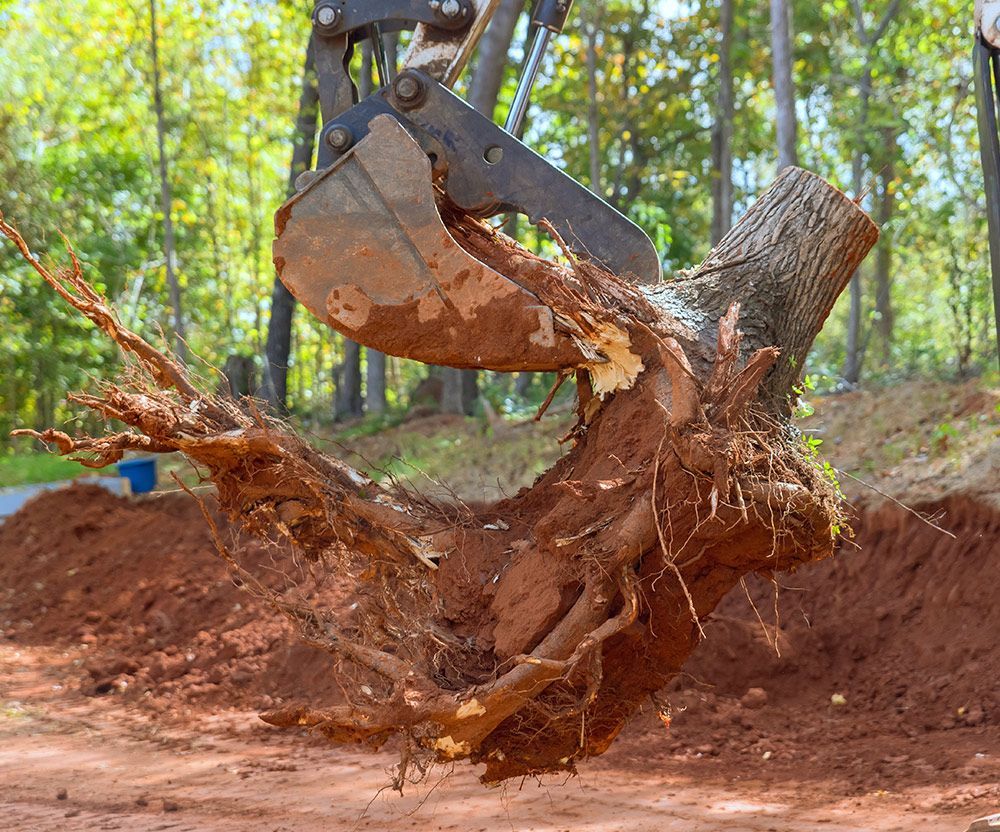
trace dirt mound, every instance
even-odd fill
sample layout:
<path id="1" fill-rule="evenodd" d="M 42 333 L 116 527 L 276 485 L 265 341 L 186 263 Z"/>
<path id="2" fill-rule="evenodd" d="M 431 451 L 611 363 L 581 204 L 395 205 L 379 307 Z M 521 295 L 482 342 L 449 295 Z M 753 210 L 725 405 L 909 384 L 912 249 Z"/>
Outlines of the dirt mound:
<path id="1" fill-rule="evenodd" d="M 744 593 L 734 592 L 719 607 L 718 620 L 707 627 L 708 639 L 689 667 L 690 676 L 713 686 L 717 694 L 741 696 L 754 687 L 764 689 L 773 704 L 830 705 L 833 694 L 841 694 L 852 707 L 879 713 L 879 718 L 925 729 L 1000 722 L 1000 642 L 1000 606 L 995 595 L 1000 568 L 1000 512 L 965 496 L 914 507 L 955 536 L 939 533 L 913 514 L 887 502 L 862 512 L 857 522 L 858 536 L 833 559 L 804 567 L 777 585 L 757 578 Z"/>
<path id="2" fill-rule="evenodd" d="M 836 779 L 848 794 L 865 795 L 910 786 L 935 789 L 948 782 L 964 785 L 960 798 L 933 806 L 957 809 L 981 800 L 1000 800 L 997 777 L 1000 740 L 1000 607 L 995 598 L 1000 572 L 1000 514 L 991 500 L 952 496 L 917 507 L 956 536 L 946 536 L 894 504 L 884 503 L 862 510 L 854 524 L 858 537 L 834 558 L 781 577 L 775 609 L 775 583 L 759 578 L 730 593 L 706 627 L 708 637 L 664 695 L 674 716 L 668 734 L 651 714 L 636 722 L 618 752 L 626 766 L 647 767 L 651 761 L 681 760 L 686 769 L 738 780 L 764 778 L 801 782 Z"/>
<path id="3" fill-rule="evenodd" d="M 330 657 L 300 643 L 284 619 L 234 584 L 216 553 L 201 510 L 187 495 L 179 494 L 139 500 L 121 499 L 95 486 L 79 485 L 40 495 L 0 526 L 0 621 L 6 637 L 28 644 L 80 644 L 88 646 L 83 665 L 91 681 L 86 687 L 93 693 L 117 692 L 160 710 L 191 703 L 219 706 L 269 707 L 305 687 L 321 697 L 328 691 L 334 696 Z M 249 541 L 242 543 L 250 557 L 268 557 L 259 544 Z"/>
<path id="4" fill-rule="evenodd" d="M 958 496 L 916 507 L 956 536 L 951 538 L 889 502 L 862 510 L 854 524 L 858 535 L 836 558 L 801 569 L 780 581 L 775 627 L 775 584 L 759 578 L 728 596 L 706 627 L 708 638 L 668 693 L 675 716 L 670 744 L 685 749 L 773 750 L 778 733 L 789 743 L 812 742 L 820 725 L 824 740 L 893 732 L 903 735 L 964 727 L 995 730 L 1000 724 L 1000 641 L 1000 606 L 995 599 L 1000 563 L 1000 514 L 989 503 Z M 283 618 L 234 584 L 216 555 L 199 507 L 184 494 L 126 501 L 91 485 L 42 494 L 0 527 L 0 622 L 7 637 L 24 644 L 85 644 L 89 693 L 113 692 L 161 711 L 198 705 L 266 708 L 308 691 L 308 698 L 338 698 L 329 656 L 301 644 Z M 652 719 L 632 735 L 663 727 Z M 835 693 L 847 704 L 832 705 Z"/>

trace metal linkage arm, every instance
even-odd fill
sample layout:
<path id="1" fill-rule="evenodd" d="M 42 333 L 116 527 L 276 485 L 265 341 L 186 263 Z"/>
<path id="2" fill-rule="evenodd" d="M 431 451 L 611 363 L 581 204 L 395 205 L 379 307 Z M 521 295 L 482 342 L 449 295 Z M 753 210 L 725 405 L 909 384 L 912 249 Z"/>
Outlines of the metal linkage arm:
<path id="1" fill-rule="evenodd" d="M 386 24 L 421 23 L 450 31 L 468 26 L 476 13 L 472 0 L 321 0 L 314 9 L 313 20 L 318 33 L 328 35 L 364 30 L 374 24 Z"/>
<path id="2" fill-rule="evenodd" d="M 518 135 L 530 102 L 530 94 L 536 79 L 546 50 L 552 35 L 561 33 L 571 10 L 573 0 L 537 0 L 531 16 L 531 22 L 536 28 L 504 127 L 507 132 L 513 135 Z"/>

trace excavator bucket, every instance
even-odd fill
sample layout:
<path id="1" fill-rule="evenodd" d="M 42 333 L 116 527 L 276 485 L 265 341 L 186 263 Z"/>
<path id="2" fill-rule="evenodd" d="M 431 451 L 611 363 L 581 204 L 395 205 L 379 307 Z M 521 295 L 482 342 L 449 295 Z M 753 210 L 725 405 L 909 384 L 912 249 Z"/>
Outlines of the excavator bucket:
<path id="1" fill-rule="evenodd" d="M 276 239 L 272 249 L 278 274 L 291 293 L 318 318 L 353 340 L 385 353 L 453 367 L 517 371 L 556 370 L 585 361 L 571 335 L 556 328 L 551 310 L 529 291 L 472 256 L 458 244 L 444 224 L 436 206 L 429 158 L 404 128 L 389 115 L 373 118 L 368 135 L 285 203 L 276 215 Z M 512 338 L 514 332 L 528 336 Z"/>

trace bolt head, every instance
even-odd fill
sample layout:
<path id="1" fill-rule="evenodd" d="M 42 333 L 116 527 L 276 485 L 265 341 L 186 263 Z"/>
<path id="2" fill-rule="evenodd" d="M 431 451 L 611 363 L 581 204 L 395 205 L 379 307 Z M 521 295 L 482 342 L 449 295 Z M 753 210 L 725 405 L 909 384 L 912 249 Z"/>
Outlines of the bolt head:
<path id="1" fill-rule="evenodd" d="M 394 83 L 393 88 L 394 95 L 400 102 L 408 104 L 414 104 L 419 100 L 423 93 L 423 85 L 419 79 L 409 74 L 401 74 Z"/>
<path id="2" fill-rule="evenodd" d="M 318 28 L 325 31 L 333 30 L 340 24 L 341 16 L 341 11 L 332 4 L 327 3 L 319 6 L 315 9 L 314 16 L 314 25 Z"/>
<path id="3" fill-rule="evenodd" d="M 343 125 L 334 125 L 326 134 L 326 141 L 329 146 L 335 150 L 340 151 L 347 150 L 351 145 L 353 141 L 353 136 L 349 128 Z"/>
<path id="4" fill-rule="evenodd" d="M 462 6 L 459 0 L 443 0 L 440 5 L 439 13 L 444 17 L 448 19 L 453 19 L 461 15 Z"/>

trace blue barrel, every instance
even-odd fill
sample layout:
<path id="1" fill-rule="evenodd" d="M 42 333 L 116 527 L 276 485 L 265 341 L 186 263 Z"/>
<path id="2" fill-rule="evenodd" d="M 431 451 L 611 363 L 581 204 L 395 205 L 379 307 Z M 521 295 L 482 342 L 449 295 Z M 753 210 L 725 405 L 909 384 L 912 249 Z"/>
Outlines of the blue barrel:
<path id="1" fill-rule="evenodd" d="M 129 480 L 132 492 L 138 494 L 151 492 L 156 486 L 157 481 L 156 462 L 155 457 L 145 457 L 119 462 L 116 467 L 120 476 Z"/>

